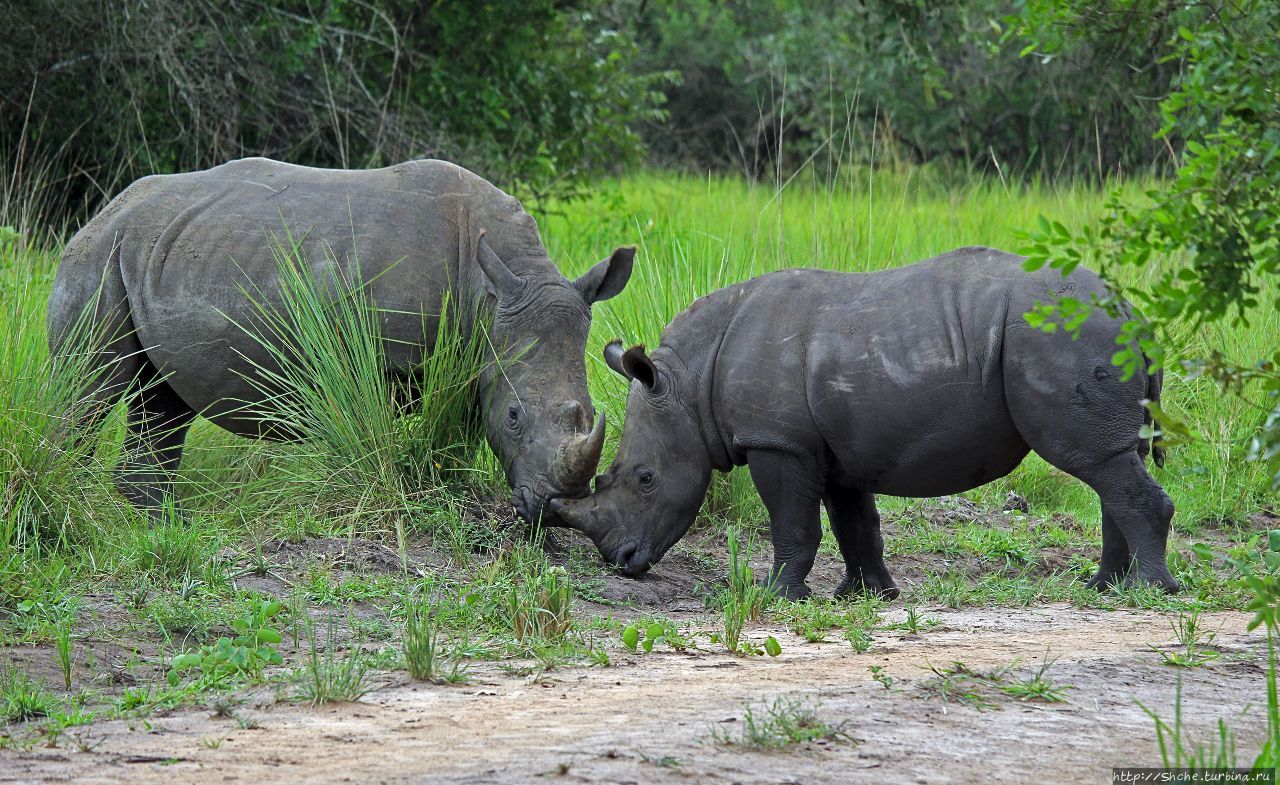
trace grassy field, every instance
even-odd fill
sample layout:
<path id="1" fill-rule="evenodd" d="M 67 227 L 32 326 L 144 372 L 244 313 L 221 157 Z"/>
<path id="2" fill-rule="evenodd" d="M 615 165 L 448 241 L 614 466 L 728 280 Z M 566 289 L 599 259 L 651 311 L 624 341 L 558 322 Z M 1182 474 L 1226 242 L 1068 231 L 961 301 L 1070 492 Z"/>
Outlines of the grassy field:
<path id="1" fill-rule="evenodd" d="M 396 488 L 371 500 L 349 479 L 332 494 L 332 444 L 272 445 L 236 439 L 201 421 L 192 433 L 182 471 L 182 493 L 189 516 L 150 527 L 114 494 L 109 481 L 123 431 L 117 410 L 98 439 L 72 447 L 62 416 L 67 409 L 67 369 L 51 369 L 44 343 L 44 303 L 58 256 L 57 245 L 10 233 L 0 236 L 0 316 L 6 325 L 0 362 L 0 647 L 24 653 L 19 669 L 0 668 L 0 718 L 69 727 L 85 717 L 133 716 L 254 683 L 296 684 L 310 702 L 355 695 L 367 669 L 402 669 L 434 679 L 464 678 L 468 661 L 519 659 L 550 667 L 563 661 L 608 662 L 601 640 L 617 641 L 630 619 L 671 641 L 682 634 L 673 621 L 647 616 L 601 592 L 603 569 L 581 543 L 554 558 L 524 542 L 507 517 L 500 473 L 487 449 L 472 437 L 418 451 L 414 429 L 380 420 L 387 444 L 428 467 L 379 463 L 376 472 L 404 472 L 378 486 Z M 625 384 L 605 367 L 599 351 L 612 337 L 655 345 L 664 324 L 699 295 L 763 272 L 800 265 L 864 272 L 899 266 L 967 244 L 1016 249 L 1019 233 L 1042 214 L 1074 227 L 1097 218 L 1104 196 L 1094 188 L 1009 183 L 977 178 L 959 187 L 935 181 L 922 170 L 850 175 L 848 184 L 831 189 L 803 175 L 786 184 L 751 185 L 741 180 L 648 173 L 603 183 L 585 200 L 553 207 L 540 217 L 547 246 L 568 276 L 577 275 L 619 243 L 640 245 L 635 276 L 622 296 L 596 307 L 588 361 L 592 394 L 611 424 L 606 466 L 623 422 Z M 905 602 L 958 606 L 1064 600 L 1084 606 L 1242 607 L 1243 597 L 1219 568 L 1189 555 L 1192 541 L 1240 554 L 1263 526 L 1251 518 L 1270 503 L 1265 470 L 1246 460 L 1241 444 L 1263 418 L 1244 401 L 1169 370 L 1163 404 L 1200 434 L 1201 440 L 1172 451 L 1165 469 L 1153 471 L 1178 506 L 1172 561 L 1188 592 L 1173 600 L 1139 590 L 1106 597 L 1081 591 L 1078 579 L 1095 568 L 1100 539 L 1096 495 L 1033 456 L 1010 477 L 955 499 L 932 501 L 883 499 L 890 566 L 908 564 Z M 744 471 L 717 480 L 695 539 L 677 555 L 702 570 L 708 607 L 721 607 L 724 528 L 757 531 L 766 518 Z M 1253 358 L 1280 342 L 1280 314 L 1259 315 L 1250 326 L 1175 331 L 1174 356 L 1200 356 L 1215 348 Z M 817 603 L 776 617 L 799 631 L 874 626 L 875 612 Z M 219 636 L 284 656 L 239 668 L 217 666 Z M 123 654 L 133 687 L 95 680 L 92 661 L 109 650 Z M 1026 498 L 1030 514 L 1003 511 L 1010 493 Z M 437 423 L 431 433 L 458 435 Z M 573 611 L 575 600 L 598 612 Z M 328 544 L 346 542 L 339 558 Z M 26 675 L 49 672 L 46 684 Z"/>

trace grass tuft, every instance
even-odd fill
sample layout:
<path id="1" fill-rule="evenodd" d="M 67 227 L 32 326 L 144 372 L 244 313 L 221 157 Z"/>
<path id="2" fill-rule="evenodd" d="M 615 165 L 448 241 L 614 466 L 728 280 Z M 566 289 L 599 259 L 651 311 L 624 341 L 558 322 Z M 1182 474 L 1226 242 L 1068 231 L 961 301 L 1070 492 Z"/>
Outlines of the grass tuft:
<path id="1" fill-rule="evenodd" d="M 464 333 L 457 318 L 460 306 L 444 299 L 441 314 L 409 314 L 423 322 L 419 345 L 433 348 L 417 369 L 394 369 L 386 361 L 394 340 L 382 332 L 381 321 L 397 313 L 381 310 L 371 301 L 370 282 L 361 277 L 359 260 L 327 258 L 323 275 L 316 274 L 299 241 L 286 231 L 285 238 L 271 240 L 279 277 L 271 298 L 261 290 L 244 292 L 252 303 L 253 323 L 239 325 L 268 357 L 262 361 L 250 360 L 254 371 L 249 378 L 264 402 L 244 405 L 244 415 L 258 419 L 263 430 L 289 436 L 298 442 L 281 448 L 281 465 L 290 497 L 309 499 L 316 510 L 381 531 L 390 526 L 403 547 L 405 521 L 414 500 L 440 492 L 447 477 L 465 475 L 482 434 L 473 404 L 488 345 L 475 318 L 472 332 Z"/>
<path id="2" fill-rule="evenodd" d="M 350 651 L 344 657 L 338 653 L 338 638 L 335 619 L 330 615 L 327 620 L 325 641 L 323 647 L 318 642 L 313 624 L 307 624 L 308 646 L 307 658 L 296 679 L 299 697 L 312 705 L 358 701 L 372 688 L 367 682 L 368 667 L 358 650 Z"/>
<path id="3" fill-rule="evenodd" d="M 842 731 L 842 726 L 830 726 L 818 716 L 819 705 L 804 698 L 789 698 L 780 696 L 756 709 L 746 705 L 738 734 L 715 726 L 712 730 L 712 736 L 715 742 L 726 746 L 735 746 L 757 750 L 778 750 L 797 744 L 802 744 L 822 740 L 849 739 Z"/>
<path id="4" fill-rule="evenodd" d="M 442 627 L 436 619 L 432 607 L 425 603 L 410 608 L 407 612 L 402 645 L 402 652 L 406 667 L 412 678 L 423 681 L 451 683 L 460 683 L 466 680 L 467 676 L 463 659 L 454 651 L 450 651 Z"/>
<path id="5" fill-rule="evenodd" d="M 14 667 L 10 667 L 0 672 L 0 717 L 8 722 L 23 722 L 48 716 L 56 710 L 57 702 L 54 696 L 48 692 L 44 684 L 33 680 L 26 672 Z"/>

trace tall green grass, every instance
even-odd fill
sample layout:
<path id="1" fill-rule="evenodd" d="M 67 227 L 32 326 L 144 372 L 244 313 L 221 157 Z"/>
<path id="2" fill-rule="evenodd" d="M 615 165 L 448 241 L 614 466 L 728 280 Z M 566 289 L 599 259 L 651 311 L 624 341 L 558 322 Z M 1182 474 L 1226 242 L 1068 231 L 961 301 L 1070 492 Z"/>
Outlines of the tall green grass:
<path id="1" fill-rule="evenodd" d="M 648 173 L 600 184 L 586 200 L 561 206 L 542 220 L 551 255 L 573 272 L 584 269 L 600 248 L 626 241 L 642 246 L 631 282 L 623 295 L 597 309 L 587 357 L 593 397 L 614 424 L 622 423 L 627 385 L 606 368 L 599 354 L 611 338 L 655 345 L 665 324 L 700 295 L 779 268 L 810 267 L 863 272 L 902 266 L 964 245 L 984 245 L 1016 251 L 1020 233 L 1045 215 L 1075 229 L 1101 216 L 1104 189 L 1083 185 L 1051 185 L 1034 180 L 1017 183 L 979 176 L 956 180 L 927 169 L 847 169 L 836 183 L 822 182 L 809 170 L 783 185 L 753 185 L 739 178 Z M 1172 451 L 1167 469 L 1154 471 L 1178 505 L 1177 525 L 1187 529 L 1206 519 L 1232 519 L 1263 506 L 1267 501 L 1264 467 L 1246 460 L 1243 443 L 1260 426 L 1262 414 L 1238 398 L 1222 394 L 1210 381 L 1187 379 L 1171 367 L 1166 376 L 1163 406 L 1195 427 L 1204 440 Z M 984 500 L 1001 500 L 1010 489 L 1025 495 L 1038 513 L 1065 510 L 1088 522 L 1099 520 L 1096 496 L 1086 487 L 1032 456 L 1013 476 L 971 494 Z M 1177 333 L 1174 357 L 1204 356 L 1214 348 L 1239 357 L 1266 356 L 1280 341 L 1280 312 L 1258 313 L 1249 328 L 1224 325 Z M 715 480 L 707 509 L 732 520 L 760 520 L 764 513 L 744 472 Z M 1130 283 L 1141 283 L 1183 260 L 1165 257 L 1148 268 L 1123 270 Z M 1136 193 L 1151 183 L 1110 183 Z M 1272 284 L 1262 301 L 1280 296 L 1280 288 Z"/>
<path id="2" fill-rule="evenodd" d="M 316 276 L 299 242 L 287 234 L 270 242 L 279 277 L 271 300 L 260 289 L 245 292 L 252 305 L 252 318 L 241 327 L 269 358 L 264 362 L 250 360 L 254 370 L 248 377 L 263 400 L 245 404 L 242 414 L 259 419 L 265 430 L 281 433 L 296 441 L 278 448 L 277 473 L 289 497 L 310 499 L 317 513 L 342 518 L 365 531 L 376 531 L 389 523 L 403 546 L 405 518 L 417 500 L 445 494 L 450 473 L 467 470 L 483 436 L 475 410 L 476 387 L 490 350 L 479 319 L 468 320 L 475 327 L 463 330 L 456 306 L 445 298 L 432 352 L 412 374 L 412 402 L 407 379 L 397 379 L 388 365 L 386 346 L 392 340 L 380 327 L 382 312 L 372 300 L 368 282 L 360 277 L 358 259 L 347 264 L 330 257 L 327 276 Z M 426 346 L 429 315 L 413 314 L 424 320 L 419 338 Z M 272 483 L 269 492 L 279 495 L 282 485 Z"/>
<path id="3" fill-rule="evenodd" d="M 24 548 L 71 544 L 79 539 L 86 525 L 92 525 L 93 511 L 112 498 L 95 456 L 101 440 L 97 429 L 84 430 L 83 425 L 102 416 L 102 402 L 85 393 L 108 378 L 113 364 L 103 362 L 95 350 L 101 345 L 91 329 L 91 313 L 85 313 L 68 329 L 59 358 L 49 356 L 44 313 L 53 269 L 47 251 L 26 245 L 22 236 L 12 231 L 0 239 L 0 323 L 5 324 L 6 336 L 0 343 L 0 547 L 6 555 Z"/>

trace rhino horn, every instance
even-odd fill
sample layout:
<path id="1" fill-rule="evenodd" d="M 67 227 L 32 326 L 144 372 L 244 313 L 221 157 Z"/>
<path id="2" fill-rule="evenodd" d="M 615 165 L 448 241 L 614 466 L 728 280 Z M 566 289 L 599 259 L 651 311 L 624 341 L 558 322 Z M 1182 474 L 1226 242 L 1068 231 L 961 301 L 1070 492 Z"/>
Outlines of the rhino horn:
<path id="1" fill-rule="evenodd" d="M 577 530 L 585 534 L 594 541 L 596 536 L 595 517 L 584 512 L 581 507 L 585 500 L 557 498 L 550 501 L 551 511 L 565 527 Z"/>
<path id="2" fill-rule="evenodd" d="M 576 434 L 566 437 L 561 444 L 555 468 L 555 474 L 562 489 L 586 484 L 593 475 L 600 459 L 605 437 L 605 416 L 602 412 L 598 417 L 591 431 L 586 434 Z"/>

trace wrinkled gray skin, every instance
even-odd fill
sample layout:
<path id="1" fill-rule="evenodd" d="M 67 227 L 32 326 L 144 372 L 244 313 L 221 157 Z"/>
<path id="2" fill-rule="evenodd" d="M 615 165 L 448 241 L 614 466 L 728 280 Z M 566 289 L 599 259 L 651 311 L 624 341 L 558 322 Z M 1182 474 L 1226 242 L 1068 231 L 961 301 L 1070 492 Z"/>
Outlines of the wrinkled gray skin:
<path id="1" fill-rule="evenodd" d="M 1121 321 L 1095 311 L 1077 339 L 1033 330 L 1022 317 L 1034 304 L 1064 293 L 1083 299 L 1106 290 L 1096 275 L 1080 268 L 1064 279 L 1057 271 L 1024 272 L 1021 257 L 985 248 L 964 248 L 901 269 L 863 274 L 794 269 L 770 274 L 705 296 L 671 321 L 653 355 L 613 343 L 604 352 L 611 367 L 632 381 L 623 436 L 613 464 L 587 499 L 555 501 L 552 506 L 566 523 L 590 535 L 605 558 L 633 576 L 647 570 L 688 530 L 697 515 L 713 471 L 746 464 L 768 512 L 775 560 L 771 576 L 786 597 L 802 598 L 821 537 L 819 503 L 824 504 L 848 571 L 836 596 L 862 591 L 893 599 L 899 593 L 886 566 L 874 494 L 925 497 L 963 492 L 1010 473 L 1031 450 L 1096 490 L 1103 505 L 1101 568 L 1088 584 L 1101 588 L 1139 580 L 1173 592 L 1179 587 L 1166 566 L 1165 551 L 1173 505 L 1143 466 L 1148 444 L 1138 436 L 1145 419 L 1144 398 L 1159 400 L 1160 375 L 1140 372 L 1125 382 L 1111 361 Z"/>
<path id="2" fill-rule="evenodd" d="M 109 406 L 129 394 L 127 438 L 116 484 L 132 503 L 154 513 L 170 493 L 188 427 L 198 412 L 233 433 L 253 437 L 288 438 L 251 413 L 264 395 L 246 378 L 255 375 L 249 360 L 275 369 L 264 349 L 238 325 L 254 324 L 254 307 L 245 293 L 278 309 L 277 262 L 271 253 L 271 237 L 284 242 L 287 228 L 318 277 L 333 276 L 336 265 L 348 280 L 364 281 L 378 308 L 390 369 L 409 380 L 434 345 L 445 294 L 467 330 L 475 302 L 493 319 L 488 332 L 492 344 L 508 354 L 501 365 L 491 361 L 480 382 L 489 443 L 501 461 L 513 491 L 512 504 L 524 519 L 538 522 L 549 498 L 585 494 L 599 458 L 605 428 L 594 412 L 586 383 L 584 354 L 593 303 L 619 294 L 630 276 L 634 249 L 620 249 L 574 282 L 566 279 L 549 259 L 534 221 L 514 199 L 471 172 L 446 162 L 422 159 L 378 170 L 323 170 L 250 157 L 201 172 L 143 178 L 128 187 L 79 232 L 66 247 L 49 302 L 48 321 L 52 352 L 71 351 L 63 340 L 82 313 L 92 311 L 95 331 L 106 338 L 100 361 L 111 364 L 107 379 L 85 394 Z"/>

